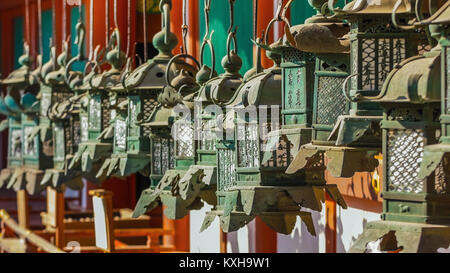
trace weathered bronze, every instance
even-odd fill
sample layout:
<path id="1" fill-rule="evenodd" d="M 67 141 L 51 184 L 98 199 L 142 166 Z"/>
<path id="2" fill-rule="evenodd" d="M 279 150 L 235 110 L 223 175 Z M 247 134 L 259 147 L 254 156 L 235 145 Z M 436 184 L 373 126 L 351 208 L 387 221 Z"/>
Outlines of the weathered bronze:
<path id="1" fill-rule="evenodd" d="M 449 198 L 447 190 L 448 177 L 447 162 L 441 149 L 446 144 L 437 144 L 441 133 L 441 141 L 445 141 L 445 119 L 446 109 L 445 98 L 447 93 L 446 82 L 440 79 L 446 79 L 447 52 L 444 45 L 448 33 L 447 26 L 450 21 L 448 14 L 450 3 L 449 1 L 431 17 L 416 24 L 415 28 L 430 25 L 429 32 L 433 38 L 441 38 L 443 42 L 427 52 L 407 59 L 397 64 L 387 77 L 381 92 L 375 101 L 383 107 L 383 119 L 381 125 L 383 132 L 383 193 L 383 208 L 382 221 L 369 223 L 350 251 L 355 252 L 367 252 L 371 242 L 382 240 L 379 251 L 390 251 L 397 247 L 403 252 L 436 252 L 440 248 L 448 248 L 450 244 L 450 221 Z M 431 15 L 437 10 L 436 1 L 432 1 Z M 439 118 L 443 126 L 440 131 Z"/>
<path id="2" fill-rule="evenodd" d="M 300 209 L 305 208 L 320 211 L 324 200 L 325 189 L 340 204 L 346 208 L 345 202 L 337 190 L 335 186 L 326 186 L 323 177 L 315 176 L 317 165 L 311 165 L 306 171 L 293 175 L 286 175 L 285 171 L 292 159 L 292 150 L 294 145 L 289 137 L 277 130 L 282 120 L 280 116 L 280 107 L 283 102 L 283 92 L 282 85 L 286 84 L 283 77 L 286 73 L 280 66 L 282 52 L 290 47 L 279 41 L 267 46 L 269 29 L 276 20 L 286 20 L 284 15 L 290 3 L 284 6 L 284 10 L 280 4 L 277 18 L 270 23 L 266 31 L 265 44 L 258 44 L 266 49 L 266 55 L 275 62 L 273 67 L 248 77 L 242 84 L 228 104 L 228 111 L 223 126 L 228 133 L 233 132 L 234 138 L 216 141 L 218 172 L 217 192 L 218 204 L 216 209 L 206 215 L 202 228 L 203 231 L 212 223 L 215 217 L 219 216 L 221 228 L 225 232 L 232 232 L 241 228 L 258 216 L 270 227 L 278 232 L 285 234 L 292 233 L 298 215 L 307 226 L 310 233 L 316 234 L 310 213 Z M 292 130 L 300 134 L 303 127 L 297 124 L 298 118 L 305 124 L 307 115 L 303 115 L 303 111 L 286 111 L 285 107 L 282 112 L 284 121 L 284 132 Z M 301 68 L 304 63 L 296 66 Z M 319 158 L 316 163 L 321 163 Z M 306 134 L 310 136 L 310 130 Z"/>
<path id="3" fill-rule="evenodd" d="M 78 150 L 69 166 L 70 169 L 80 168 L 84 177 L 88 178 L 92 182 L 101 182 L 105 177 L 101 177 L 95 178 L 101 166 L 101 162 L 111 155 L 113 148 L 113 134 L 114 128 L 111 122 L 116 115 L 116 106 L 123 102 L 126 98 L 123 93 L 112 92 L 111 89 L 120 84 L 123 76 L 122 71 L 126 61 L 125 53 L 120 50 L 120 34 L 118 29 L 115 29 L 111 35 L 105 56 L 106 63 L 110 64 L 111 68 L 107 71 L 99 73 L 97 71 L 102 63 L 95 57 L 91 64 L 93 70 L 86 77 L 84 83 L 80 88 L 87 91 L 86 96 L 82 98 L 81 119 L 81 142 Z M 94 55 L 98 57 L 98 46 Z"/>
<path id="4" fill-rule="evenodd" d="M 2 128 L 4 129 L 9 128 L 8 157 L 8 168 L 2 170 L 1 177 L 1 184 L 10 188 L 13 186 L 15 190 L 21 190 L 25 184 L 23 177 L 22 164 L 23 166 L 23 142 L 22 115 L 23 109 L 21 106 L 21 97 L 26 91 L 29 85 L 28 77 L 29 77 L 32 61 L 29 53 L 29 46 L 24 43 L 24 55 L 21 56 L 18 61 L 21 67 L 9 74 L 7 78 L 2 81 L 2 84 L 6 86 L 7 91 L 7 95 L 1 99 L 1 107 L 2 113 L 8 117 L 8 124 L 3 121 Z M 35 101 L 33 97 L 32 101 Z M 26 106 L 31 107 L 31 105 Z"/>
<path id="5" fill-rule="evenodd" d="M 116 117 L 111 121 L 114 126 L 113 151 L 111 156 L 105 160 L 96 177 L 104 175 L 109 176 L 113 175 L 123 177 L 139 172 L 146 176 L 150 175 L 150 128 L 143 125 L 158 104 L 157 97 L 162 91 L 165 85 L 166 67 L 172 57 L 172 52 L 178 41 L 177 37 L 170 30 L 170 10 L 172 4 L 170 0 L 164 0 L 160 2 L 160 7 L 163 17 L 162 30 L 153 37 L 153 43 L 159 54 L 136 69 L 127 76 L 122 84 L 111 89 L 113 92 L 122 93 L 126 93 L 127 100 L 117 105 L 117 110 Z M 195 77 L 196 69 L 193 67 L 184 63 L 175 62 L 169 72 L 171 77 L 176 76 L 179 71 L 183 70 Z"/>
<path id="6" fill-rule="evenodd" d="M 320 89 L 320 82 L 317 83 L 317 94 L 313 143 L 302 147 L 300 152 L 289 167 L 286 173 L 294 173 L 307 165 L 309 161 L 319 154 L 325 154 L 327 160 L 327 169 L 334 177 L 352 177 L 355 172 L 372 171 L 378 166 L 378 161 L 373 157 L 381 151 L 381 131 L 379 124 L 382 118 L 382 112 L 380 104 L 370 99 L 379 96 L 384 81 L 394 65 L 409 57 L 416 55 L 421 48 L 428 44 L 426 39 L 422 41 L 420 32 L 415 30 L 400 28 L 396 28 L 391 21 L 391 13 L 396 1 L 384 0 L 380 2 L 367 2 L 353 1 L 341 9 L 334 9 L 330 0 L 329 6 L 333 14 L 332 19 L 346 20 L 350 25 L 350 33 L 339 39 L 342 34 L 336 26 L 329 28 L 328 37 L 331 42 L 323 45 L 330 45 L 331 53 L 328 57 L 332 57 L 336 69 L 345 68 L 342 72 L 351 74 L 343 82 L 341 78 L 335 80 L 337 86 L 343 85 L 341 92 L 336 87 L 333 93 L 347 101 L 340 104 L 340 115 L 330 119 L 325 127 L 320 124 L 320 117 L 333 102 L 325 106 L 320 106 L 320 91 L 327 92 Z M 402 1 L 397 8 L 398 21 L 404 22 L 414 18 L 414 9 L 408 1 Z M 295 41 L 296 46 L 308 48 L 323 58 L 321 45 L 317 47 L 319 51 L 313 49 L 313 44 L 308 43 L 308 39 L 301 39 L 309 33 L 303 30 Z M 350 64 L 346 59 L 350 50 Z"/>
<path id="7" fill-rule="evenodd" d="M 152 186 L 143 192 L 133 215 L 137 217 L 161 203 L 165 206 L 165 215 L 170 219 L 180 219 L 188 214 L 189 210 L 202 208 L 203 204 L 201 198 L 206 198 L 207 202 L 214 204 L 215 200 L 213 189 L 208 191 L 209 195 L 199 193 L 186 195 L 186 192 L 199 188 L 203 188 L 200 181 L 204 175 L 199 171 L 191 169 L 196 160 L 195 130 L 192 118 L 194 111 L 194 97 L 198 95 L 199 88 L 206 85 L 212 77 L 216 75 L 214 67 L 210 68 L 203 63 L 203 57 L 200 63 L 186 52 L 172 58 L 167 69 L 169 70 L 172 63 L 182 58 L 191 59 L 201 68 L 195 79 L 183 70 L 172 80 L 166 78 L 166 86 L 163 93 L 158 98 L 160 104 L 155 110 L 147 126 L 151 127 L 152 167 L 151 176 Z M 209 1 L 205 2 L 205 10 L 207 30 L 202 47 L 202 55 L 206 45 L 210 46 L 214 64 L 214 51 L 209 34 Z M 182 112 L 183 118 L 179 117 L 176 112 Z M 183 48 L 186 49 L 186 42 L 183 40 Z M 183 34 L 187 36 L 187 28 L 184 30 Z M 167 70 L 165 75 L 169 75 Z"/>

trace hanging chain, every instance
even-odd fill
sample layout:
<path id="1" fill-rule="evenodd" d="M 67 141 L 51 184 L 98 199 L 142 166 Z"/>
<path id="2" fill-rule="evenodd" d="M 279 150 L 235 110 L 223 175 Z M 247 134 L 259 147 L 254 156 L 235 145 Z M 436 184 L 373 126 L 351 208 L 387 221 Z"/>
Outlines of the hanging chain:
<path id="1" fill-rule="evenodd" d="M 210 23 L 210 19 L 209 14 L 211 7 L 211 0 L 205 0 L 204 3 L 204 7 L 205 25 L 206 31 L 205 29 L 205 34 L 203 40 L 205 41 L 209 39 L 210 31 L 209 25 Z"/>
<path id="2" fill-rule="evenodd" d="M 187 9 L 188 3 L 187 5 L 187 0 L 183 0 L 183 15 L 182 34 L 182 39 L 183 39 L 182 43 L 183 43 L 181 51 L 182 54 L 186 54 L 188 53 L 187 44 L 188 27 L 187 18 Z"/>
<path id="3" fill-rule="evenodd" d="M 143 23 L 144 41 L 144 62 L 147 62 L 147 26 L 146 13 L 147 15 L 147 2 L 146 0 L 142 0 L 143 6 Z"/>
<path id="4" fill-rule="evenodd" d="M 43 43 L 42 26 L 42 1 L 40 0 L 38 0 L 37 4 L 38 12 L 38 27 L 39 45 L 39 53 L 41 56 L 41 61 L 42 63 L 43 53 Z"/>
<path id="5" fill-rule="evenodd" d="M 205 35 L 201 46 L 200 55 L 200 65 L 203 66 L 204 64 L 204 51 L 207 45 L 209 46 L 211 54 L 212 64 L 210 79 L 213 77 L 215 70 L 215 56 L 214 47 L 212 41 L 212 36 L 214 32 L 213 30 L 210 34 L 210 19 L 209 15 L 211 8 L 211 0 L 204 0 L 204 6 L 205 28 Z"/>
<path id="6" fill-rule="evenodd" d="M 50 45 L 51 47 L 55 46 L 56 32 L 56 7 L 55 0 L 52 0 L 52 37 Z"/>
<path id="7" fill-rule="evenodd" d="M 64 43 L 66 39 L 67 35 L 66 15 L 66 2 L 67 1 L 63 0 L 63 5 L 62 10 L 63 8 L 62 15 L 62 44 L 64 47 Z"/>
<path id="8" fill-rule="evenodd" d="M 271 28 L 274 24 L 276 22 L 283 22 L 290 28 L 291 26 L 289 21 L 286 16 L 286 14 L 293 0 L 288 0 L 284 7 L 283 6 L 283 0 L 279 0 L 278 3 L 278 7 L 276 12 L 276 16 L 270 21 L 266 29 L 264 37 L 264 41 L 266 45 L 268 45 L 269 33 Z"/>
<path id="9" fill-rule="evenodd" d="M 106 0 L 105 5 L 105 17 L 106 35 L 106 47 L 108 47 L 109 43 L 109 31 L 110 27 L 109 14 L 109 0 Z M 94 0 L 90 0 L 92 1 Z"/>
<path id="10" fill-rule="evenodd" d="M 52 36 L 51 40 L 50 45 L 52 51 L 52 55 L 50 57 L 52 58 L 53 70 L 56 70 L 57 63 L 56 62 L 57 58 L 56 53 L 56 5 L 55 0 L 52 0 L 52 28 L 53 26 L 52 32 Z"/>
<path id="11" fill-rule="evenodd" d="M 118 19 L 117 15 L 118 17 L 117 12 L 117 0 L 114 0 L 114 20 L 115 28 L 118 28 Z"/>
<path id="12" fill-rule="evenodd" d="M 233 41 L 234 47 L 233 53 L 237 54 L 238 50 L 238 46 L 236 36 L 237 31 L 238 27 L 237 26 L 233 32 L 234 24 L 234 8 L 235 0 L 229 0 L 230 10 L 230 26 L 228 30 L 227 45 L 227 59 L 230 64 L 231 62 L 231 44 Z"/>
<path id="13" fill-rule="evenodd" d="M 82 23 L 82 1 L 80 1 L 79 8 L 78 7 L 79 18 L 78 22 L 81 23 Z"/>
<path id="14" fill-rule="evenodd" d="M 25 10 L 26 30 L 25 39 L 27 44 L 29 45 L 31 41 L 29 40 L 31 40 L 30 35 L 31 37 L 30 23 L 29 4 L 29 0 L 25 0 Z"/>
<path id="15" fill-rule="evenodd" d="M 93 24 L 94 26 L 93 19 L 94 9 L 93 0 L 90 0 L 90 13 L 91 15 L 89 21 L 90 21 L 89 32 L 89 46 L 90 54 L 89 59 L 91 59 L 92 61 L 94 48 L 93 41 Z"/>
<path id="16" fill-rule="evenodd" d="M 131 39 L 131 0 L 128 0 L 127 9 L 128 7 L 128 13 L 127 22 L 128 20 L 127 29 L 127 45 L 126 56 L 130 57 Z"/>
<path id="17" fill-rule="evenodd" d="M 229 34 L 233 32 L 232 30 L 234 26 L 234 8 L 235 0 L 229 0 L 230 8 L 230 26 L 228 30 L 228 34 Z"/>
<path id="18" fill-rule="evenodd" d="M 258 0 L 254 0 L 254 22 L 253 37 L 255 42 L 258 36 L 258 5 L 259 1 Z"/>

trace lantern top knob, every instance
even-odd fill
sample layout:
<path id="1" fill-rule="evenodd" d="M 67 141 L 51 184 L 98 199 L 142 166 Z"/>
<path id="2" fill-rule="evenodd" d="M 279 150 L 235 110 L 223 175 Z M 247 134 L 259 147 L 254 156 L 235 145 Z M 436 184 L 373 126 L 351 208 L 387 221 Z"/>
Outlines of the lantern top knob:
<path id="1" fill-rule="evenodd" d="M 235 51 L 231 51 L 230 53 L 230 57 L 229 59 L 227 55 L 223 58 L 221 63 L 226 73 L 224 74 L 232 74 L 234 75 L 239 74 L 239 70 L 241 69 L 242 65 L 242 60 L 239 56 Z"/>
<path id="2" fill-rule="evenodd" d="M 176 35 L 171 32 L 170 25 L 170 11 L 172 8 L 172 4 L 171 0 L 162 0 L 160 3 L 160 10 L 162 14 L 163 18 L 162 23 L 162 30 L 156 34 L 153 38 L 153 44 L 159 52 L 158 56 L 155 58 L 162 57 L 171 57 L 173 49 L 175 48 L 178 43 L 178 39 Z"/>

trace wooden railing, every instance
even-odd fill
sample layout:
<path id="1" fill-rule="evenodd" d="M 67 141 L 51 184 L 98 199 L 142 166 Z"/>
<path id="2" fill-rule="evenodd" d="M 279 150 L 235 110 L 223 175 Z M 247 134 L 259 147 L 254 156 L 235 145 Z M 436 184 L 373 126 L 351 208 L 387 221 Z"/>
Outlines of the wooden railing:
<path id="1" fill-rule="evenodd" d="M 25 241 L 35 246 L 39 249 L 44 252 L 51 253 L 66 253 L 49 242 L 37 235 L 31 231 L 22 227 L 13 219 L 10 216 L 5 210 L 0 210 L 0 219 L 2 223 L 2 227 L 6 227 L 18 236 L 21 239 L 8 239 L 4 238 L 5 232 L 6 234 L 5 228 L 2 228 L 2 234 L 0 237 L 0 248 L 5 250 L 9 253 L 8 249 L 11 249 L 11 243 L 16 244 L 24 244 Z"/>

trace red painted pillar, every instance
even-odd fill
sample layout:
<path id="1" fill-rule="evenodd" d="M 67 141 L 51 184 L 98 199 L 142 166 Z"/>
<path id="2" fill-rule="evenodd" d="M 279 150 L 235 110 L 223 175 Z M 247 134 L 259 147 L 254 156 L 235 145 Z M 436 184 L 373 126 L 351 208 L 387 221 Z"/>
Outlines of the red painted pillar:
<path id="1" fill-rule="evenodd" d="M 30 39 L 30 52 L 33 59 L 39 55 L 38 32 L 38 28 L 37 23 L 38 25 L 37 10 L 37 3 L 35 2 L 31 2 L 30 0 L 30 10 L 29 14 L 30 22 L 30 31 L 29 35 Z"/>
<path id="2" fill-rule="evenodd" d="M 1 53 L 2 59 L 1 64 L 2 78 L 7 77 L 9 73 L 13 70 L 14 45 L 13 44 L 14 39 L 13 26 L 13 16 L 19 16 L 23 14 L 23 6 L 13 11 L 9 10 L 2 10 L 0 14 L 1 18 L 1 25 L 0 23 L 2 39 Z M 2 169 L 7 167 L 8 130 L 5 130 L 1 135 L 1 153 L 2 157 L 0 161 Z"/>
<path id="3" fill-rule="evenodd" d="M 179 220 L 171 220 L 163 215 L 163 227 L 166 229 L 175 229 L 175 236 L 173 239 L 168 236 L 163 237 L 166 244 L 174 244 L 177 251 L 188 252 L 190 251 L 190 224 L 189 215 Z M 187 40 L 187 46 L 190 54 L 194 55 L 195 58 L 197 54 L 198 34 L 197 26 L 198 18 L 198 3 L 194 0 L 188 0 L 187 11 L 188 15 L 189 33 Z M 180 47 L 182 44 L 182 34 L 181 27 L 183 23 L 183 5 L 182 0 L 172 0 L 171 21 L 171 31 L 177 35 L 179 42 L 178 46 L 175 48 L 174 53 L 176 54 L 180 53 Z"/>
<path id="4" fill-rule="evenodd" d="M 256 217 L 255 222 L 255 253 L 277 253 L 277 233 L 266 225 L 259 217 Z M 274 8 L 273 1 L 262 1 L 260 0 L 258 10 L 258 20 L 257 24 L 258 36 L 261 37 L 262 32 L 266 30 L 267 26 L 274 16 Z M 263 67 L 267 68 L 273 65 L 272 61 L 266 57 L 265 51 L 263 49 L 262 54 L 262 63 Z M 274 29 L 273 27 L 269 34 L 269 43 L 273 42 L 276 37 L 274 37 Z"/>
<path id="5" fill-rule="evenodd" d="M 276 253 L 277 251 L 277 233 L 272 229 L 265 224 L 260 218 L 261 217 L 256 217 L 255 220 L 255 252 L 258 253 Z"/>
<path id="6" fill-rule="evenodd" d="M 175 55 L 176 54 L 180 53 L 180 48 L 182 45 L 182 36 L 181 29 L 183 21 L 183 15 L 182 6 L 183 8 L 182 0 L 172 0 L 172 9 L 170 13 L 171 21 L 170 26 L 171 24 L 171 30 L 177 37 L 179 42 L 177 46 L 174 51 Z M 188 1 L 192 3 L 193 0 Z M 190 31 L 192 30 L 192 26 L 189 27 L 191 27 Z"/>
<path id="7" fill-rule="evenodd" d="M 326 244 L 326 253 L 336 253 L 336 243 L 337 223 L 337 215 L 336 217 L 337 210 L 337 206 L 335 201 L 327 194 L 326 195 L 325 203 L 326 213 L 326 226 L 325 230 Z"/>
<path id="8" fill-rule="evenodd" d="M 259 3 L 258 12 L 258 16 L 257 29 L 258 37 L 261 37 L 263 31 L 265 32 L 266 29 L 269 23 L 273 18 L 274 16 L 273 3 L 270 1 L 262 1 L 260 0 Z M 262 65 L 264 68 L 268 68 L 272 66 L 273 62 L 269 59 L 266 57 L 265 50 L 262 50 Z M 269 35 L 269 43 L 273 42 L 274 32 L 274 28 L 272 28 L 272 30 Z M 255 48 L 254 57 L 256 60 L 256 50 Z"/>

